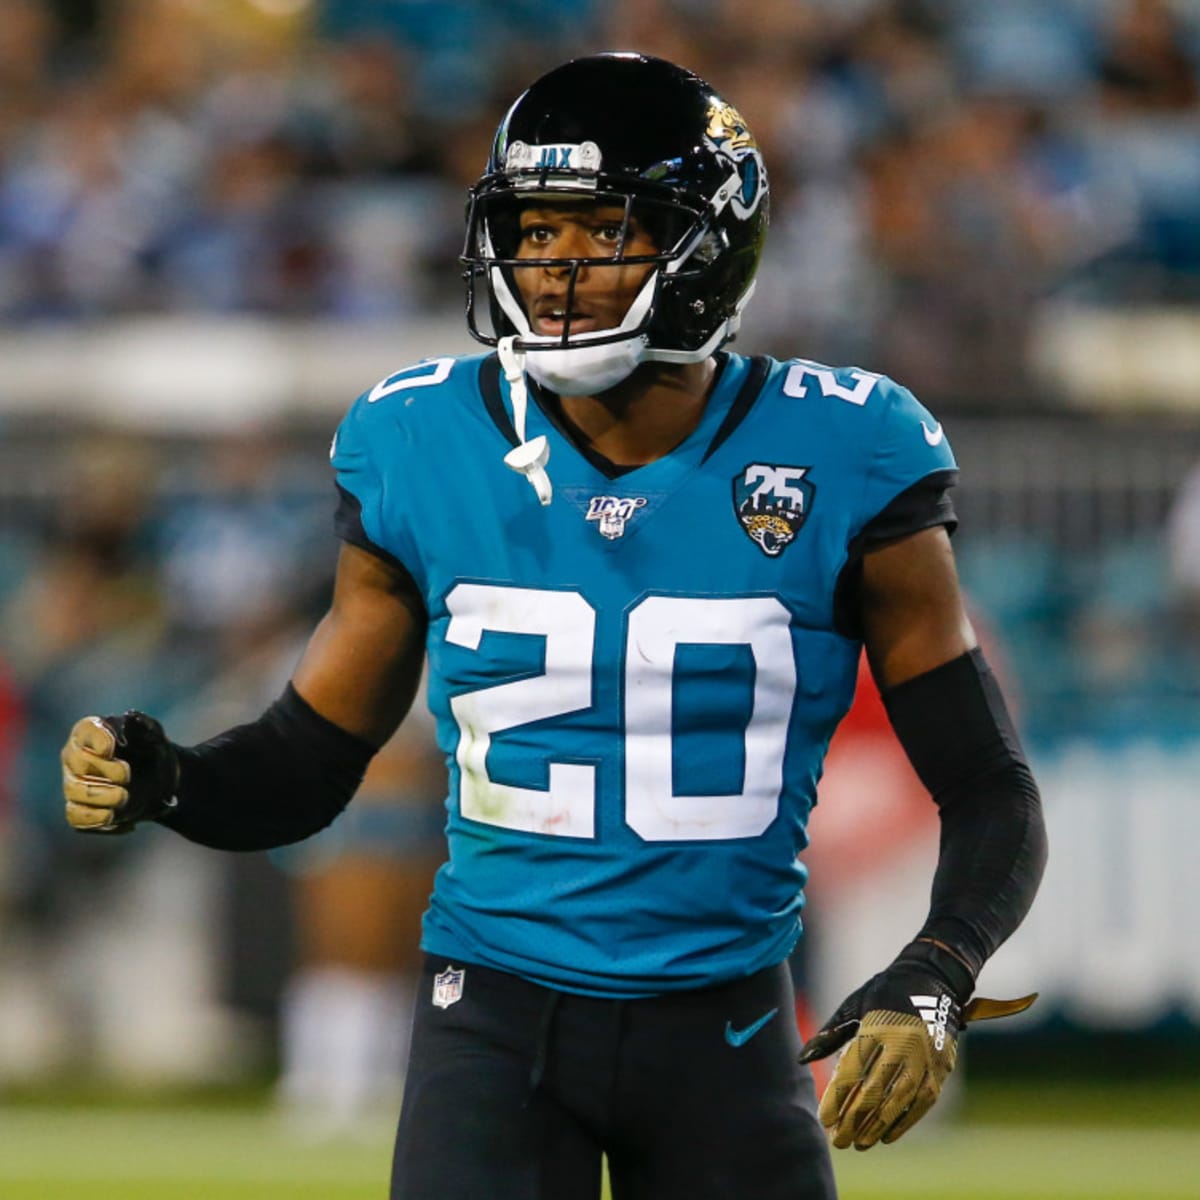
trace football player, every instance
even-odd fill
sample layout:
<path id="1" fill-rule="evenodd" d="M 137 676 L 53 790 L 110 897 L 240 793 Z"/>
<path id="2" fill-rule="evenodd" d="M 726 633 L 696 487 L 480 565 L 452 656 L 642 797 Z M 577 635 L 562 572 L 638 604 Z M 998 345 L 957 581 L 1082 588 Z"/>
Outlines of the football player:
<path id="1" fill-rule="evenodd" d="M 866 370 L 730 353 L 768 230 L 768 180 L 760 149 L 737 111 L 690 71 L 633 53 L 575 59 L 535 82 L 507 112 L 470 203 L 464 256 L 470 329 L 490 350 L 473 357 L 433 357 L 393 373 L 357 399 L 334 440 L 342 546 L 334 598 L 283 696 L 257 720 L 194 747 L 175 746 L 144 713 L 81 720 L 64 749 L 67 819 L 79 829 L 115 832 L 152 819 L 208 846 L 249 850 L 299 840 L 332 820 L 351 797 L 367 762 L 408 710 L 427 653 L 430 702 L 451 776 L 446 815 L 450 848 L 423 922 L 425 970 L 394 1160 L 393 1197 L 575 1200 L 599 1195 L 603 1153 L 616 1200 L 828 1198 L 835 1192 L 824 1124 L 838 1147 L 896 1140 L 936 1099 L 965 1020 L 1020 1008 L 972 998 L 977 972 L 1030 908 L 1046 855 L 1039 796 L 1001 696 L 964 613 L 949 542 L 956 466 L 943 427 L 904 387 Z M 927 920 L 802 1049 L 784 962 L 800 931 L 806 826 L 829 737 L 849 705 L 864 644 L 894 727 L 941 814 L 940 852 Z M 846 1047 L 818 1111 L 808 1062 Z"/>

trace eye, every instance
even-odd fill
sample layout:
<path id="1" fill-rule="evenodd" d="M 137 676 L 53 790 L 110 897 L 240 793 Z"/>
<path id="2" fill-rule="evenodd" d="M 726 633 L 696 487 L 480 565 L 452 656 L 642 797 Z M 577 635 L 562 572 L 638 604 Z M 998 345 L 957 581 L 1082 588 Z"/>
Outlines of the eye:
<path id="1" fill-rule="evenodd" d="M 525 227 L 522 231 L 522 238 L 530 243 L 541 245 L 547 244 L 553 240 L 554 232 L 550 226 L 542 224 L 536 224 Z"/>
<path id="2" fill-rule="evenodd" d="M 623 230 L 623 222 L 616 222 L 602 224 L 595 227 L 594 235 L 598 240 L 615 244 L 620 242 Z"/>

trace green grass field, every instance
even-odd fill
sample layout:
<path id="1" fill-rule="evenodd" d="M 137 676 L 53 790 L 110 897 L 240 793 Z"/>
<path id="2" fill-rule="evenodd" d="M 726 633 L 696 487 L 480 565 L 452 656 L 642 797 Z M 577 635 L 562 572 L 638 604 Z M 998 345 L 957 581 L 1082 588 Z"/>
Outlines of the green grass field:
<path id="1" fill-rule="evenodd" d="M 918 1130 L 896 1146 L 836 1153 L 843 1200 L 1071 1200 L 1198 1200 L 1200 1196 L 1200 1086 L 1180 1082 L 1168 1088 L 1104 1089 L 1051 1086 L 974 1089 L 960 1117 Z M 385 1200 L 390 1134 L 382 1129 L 363 1139 L 322 1142 L 290 1135 L 272 1114 L 255 1104 L 166 1102 L 130 1104 L 59 1103 L 44 1097 L 0 1106 L 0 1196 L 5 1200 Z"/>

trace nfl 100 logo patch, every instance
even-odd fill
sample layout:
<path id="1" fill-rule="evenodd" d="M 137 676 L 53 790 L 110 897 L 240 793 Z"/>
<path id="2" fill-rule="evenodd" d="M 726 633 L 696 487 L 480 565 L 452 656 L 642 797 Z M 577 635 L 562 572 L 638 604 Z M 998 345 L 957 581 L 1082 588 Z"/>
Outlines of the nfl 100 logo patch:
<path id="1" fill-rule="evenodd" d="M 648 498 L 640 497 L 594 496 L 590 498 L 586 519 L 590 522 L 597 522 L 600 534 L 610 540 L 623 537 L 627 524 L 638 510 L 646 506 Z"/>
<path id="2" fill-rule="evenodd" d="M 465 969 L 457 969 L 449 965 L 446 970 L 435 975 L 433 984 L 432 1003 L 437 1007 L 445 1009 L 462 999 L 464 985 Z"/>
<path id="3" fill-rule="evenodd" d="M 815 494 L 815 487 L 806 477 L 810 467 L 753 463 L 733 478 L 733 502 L 736 514 L 747 536 L 769 557 L 778 557 L 792 542 L 808 517 Z"/>

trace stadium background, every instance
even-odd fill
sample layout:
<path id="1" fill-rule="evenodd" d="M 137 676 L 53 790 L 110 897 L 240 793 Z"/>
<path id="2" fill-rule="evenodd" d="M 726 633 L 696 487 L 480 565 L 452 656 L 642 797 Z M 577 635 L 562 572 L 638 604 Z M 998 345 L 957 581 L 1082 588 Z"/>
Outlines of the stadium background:
<path id="1" fill-rule="evenodd" d="M 912 387 L 945 422 L 963 467 L 957 547 L 969 598 L 1012 690 L 1046 800 L 1053 860 L 1033 916 L 984 976 L 990 991 L 1040 989 L 1043 1001 L 1009 1028 L 972 1034 L 957 1090 L 921 1138 L 844 1163 L 846 1196 L 1200 1196 L 1200 879 L 1193 867 L 1200 828 L 1200 182 L 1200 5 L 1191 0 L 910 0 L 0 0 L 0 951 L 0 1196 L 375 1196 L 386 1160 L 386 1134 L 363 1130 L 361 1142 L 295 1143 L 269 1117 L 278 1007 L 295 942 L 286 872 L 273 859 L 214 856 L 153 832 L 116 844 L 71 836 L 59 824 L 57 749 L 75 716 L 137 705 L 160 714 L 180 741 L 201 737 L 258 711 L 277 688 L 327 591 L 335 547 L 324 447 L 345 404 L 385 373 L 427 355 L 467 350 L 456 271 L 464 188 L 479 174 L 499 111 L 534 74 L 574 52 L 633 47 L 690 65 L 736 99 L 764 146 L 775 195 L 769 251 L 740 346 L 882 369 Z M 818 819 L 807 975 L 818 1012 L 884 962 L 923 913 L 931 825 L 869 724 L 835 754 Z"/>

